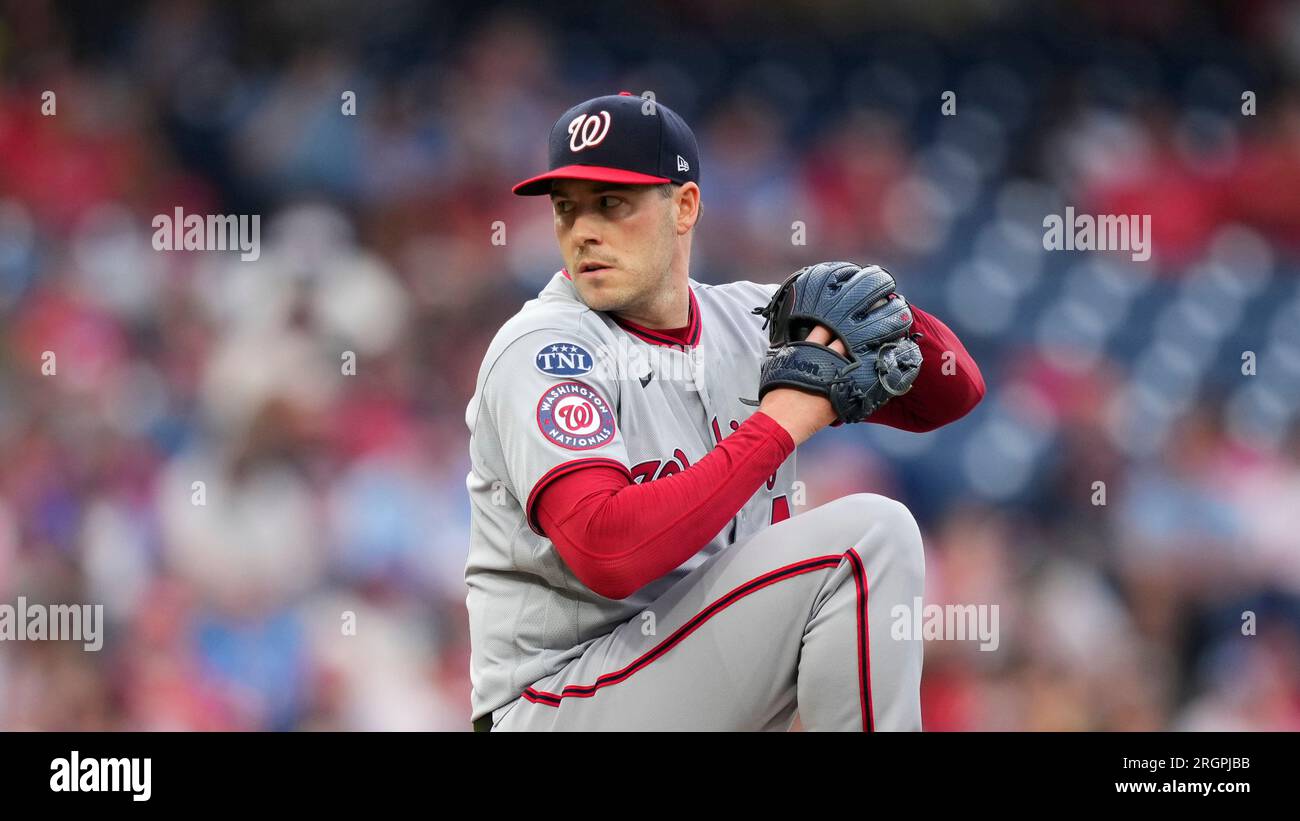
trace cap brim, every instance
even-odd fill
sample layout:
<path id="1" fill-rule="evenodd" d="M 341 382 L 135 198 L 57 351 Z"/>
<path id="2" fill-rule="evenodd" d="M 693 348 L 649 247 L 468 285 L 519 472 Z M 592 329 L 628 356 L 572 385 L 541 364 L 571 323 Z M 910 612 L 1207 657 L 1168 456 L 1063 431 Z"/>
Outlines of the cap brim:
<path id="1" fill-rule="evenodd" d="M 659 184 L 671 182 L 670 178 L 649 175 L 622 169 L 585 165 L 571 165 L 555 169 L 516 184 L 512 189 L 513 194 L 524 196 L 549 195 L 551 188 L 550 181 L 558 179 L 576 179 L 628 184 Z"/>

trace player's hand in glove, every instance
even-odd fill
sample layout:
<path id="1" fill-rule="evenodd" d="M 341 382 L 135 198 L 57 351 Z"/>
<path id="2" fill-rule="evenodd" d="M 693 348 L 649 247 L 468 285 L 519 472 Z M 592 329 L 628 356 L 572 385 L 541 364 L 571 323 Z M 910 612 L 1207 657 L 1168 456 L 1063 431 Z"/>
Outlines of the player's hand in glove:
<path id="1" fill-rule="evenodd" d="M 764 307 L 754 310 L 765 318 L 771 344 L 760 375 L 759 399 L 776 388 L 791 388 L 827 397 L 838 424 L 862 422 L 893 397 L 909 391 L 922 365 L 921 351 L 910 334 L 913 314 L 888 271 L 873 264 L 863 268 L 847 262 L 825 262 L 792 273 Z M 830 339 L 842 342 L 842 352 L 809 338 L 818 325 L 823 326 Z"/>

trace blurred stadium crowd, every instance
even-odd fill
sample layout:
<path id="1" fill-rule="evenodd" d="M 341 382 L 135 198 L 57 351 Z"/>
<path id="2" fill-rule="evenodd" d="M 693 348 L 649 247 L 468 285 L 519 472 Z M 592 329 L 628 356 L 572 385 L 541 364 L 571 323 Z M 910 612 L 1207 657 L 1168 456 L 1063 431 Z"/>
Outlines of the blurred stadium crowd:
<path id="1" fill-rule="evenodd" d="M 0 601 L 102 602 L 109 620 L 101 653 L 67 642 L 0 642 L 0 729 L 468 729 L 468 660 L 463 574 L 468 528 L 466 406 L 482 354 L 497 328 L 561 266 L 546 204 L 510 196 L 509 185 L 543 167 L 547 129 L 564 108 L 595 94 L 650 90 L 690 121 L 701 139 L 704 213 L 691 272 L 698 281 L 777 280 L 810 261 L 843 258 L 887 264 L 910 299 L 951 323 L 983 368 L 990 394 L 969 418 L 923 436 L 867 426 L 821 433 L 798 456 L 810 506 L 862 489 L 898 496 L 916 511 L 927 538 L 927 602 L 999 604 L 1002 636 L 996 653 L 954 641 L 928 645 L 922 703 L 927 729 L 1300 729 L 1300 6 L 1283 3 L 1053 3 L 753 5 L 711 0 L 540 13 L 468 3 L 180 1 L 104 5 L 0 1 Z M 1070 205 L 1089 213 L 1152 214 L 1156 256 L 1144 265 L 1121 255 L 1043 252 L 1041 219 Z M 150 219 L 180 206 L 188 213 L 262 214 L 262 257 L 153 251 Z M 940 115 L 941 93 L 955 91 L 956 116 Z M 57 115 L 42 116 L 42 91 L 56 92 Z M 345 90 L 356 92 L 356 116 L 340 112 Z M 1258 114 L 1242 115 L 1244 90 L 1254 91 Z M 41 373 L 44 351 L 56 353 L 56 374 Z M 341 373 L 346 352 L 356 353 L 356 375 Z"/>

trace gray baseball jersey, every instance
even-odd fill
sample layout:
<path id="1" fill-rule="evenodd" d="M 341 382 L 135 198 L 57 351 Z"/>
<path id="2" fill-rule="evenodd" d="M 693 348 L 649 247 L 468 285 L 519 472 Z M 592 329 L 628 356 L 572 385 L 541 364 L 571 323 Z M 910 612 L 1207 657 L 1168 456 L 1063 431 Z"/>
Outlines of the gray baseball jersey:
<path id="1" fill-rule="evenodd" d="M 752 309 L 767 302 L 776 286 L 742 282 L 713 286 L 691 281 L 689 330 L 686 343 L 586 307 L 563 270 L 498 331 L 484 358 L 466 415 L 470 441 L 471 544 L 467 564 L 473 719 L 491 714 L 498 728 L 508 712 L 515 728 L 667 726 L 776 727 L 792 715 L 795 688 L 768 687 L 748 701 L 727 694 L 724 701 L 747 720 L 719 721 L 718 698 L 699 695 L 684 704 L 663 678 L 699 683 L 710 631 L 732 631 L 732 642 L 759 652 L 750 661 L 793 683 L 799 654 L 777 664 L 734 617 L 700 619 L 711 603 L 696 600 L 708 589 L 725 598 L 780 567 L 766 564 L 799 553 L 787 566 L 820 561 L 776 594 L 746 595 L 748 608 L 769 605 L 785 628 L 781 647 L 827 645 L 830 670 L 815 670 L 807 678 L 826 682 L 798 695 L 806 726 L 810 704 L 834 703 L 834 709 L 813 709 L 826 727 L 881 725 L 868 691 L 881 674 L 897 678 L 884 713 L 898 727 L 920 726 L 914 683 L 920 676 L 920 642 L 876 650 L 891 658 L 888 672 L 866 675 L 868 638 L 889 639 L 884 610 L 870 627 L 867 587 L 888 592 L 878 606 L 921 595 L 916 560 L 895 561 L 893 552 L 921 553 L 914 525 L 879 530 L 860 520 L 865 506 L 840 506 L 841 513 L 819 524 L 837 535 L 838 544 L 818 544 L 810 512 L 781 525 L 789 548 L 740 560 L 722 559 L 789 516 L 796 458 L 788 458 L 717 536 L 681 566 L 622 600 L 610 600 L 590 590 L 575 577 L 537 523 L 533 506 L 546 484 L 585 465 L 602 463 L 626 470 L 634 481 L 644 483 L 690 467 L 755 411 L 741 399 L 754 398 L 767 339 Z M 647 612 L 664 627 L 676 621 L 698 637 L 668 646 L 652 641 L 661 629 L 643 630 Z M 585 704 L 581 720 L 558 722 L 566 686 Z M 634 663 L 637 681 L 614 689 L 594 681 Z M 826 603 L 829 627 L 811 630 Z M 607 690 L 635 701 L 619 708 Z M 646 670 L 645 654 L 655 655 L 655 670 Z M 874 562 L 880 578 L 868 582 Z M 540 713 L 515 708 L 525 702 Z"/>

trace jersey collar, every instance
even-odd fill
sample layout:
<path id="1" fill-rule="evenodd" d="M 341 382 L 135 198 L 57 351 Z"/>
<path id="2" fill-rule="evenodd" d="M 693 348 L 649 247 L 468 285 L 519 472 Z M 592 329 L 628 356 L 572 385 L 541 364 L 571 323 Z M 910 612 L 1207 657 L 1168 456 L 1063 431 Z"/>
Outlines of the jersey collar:
<path id="1" fill-rule="evenodd" d="M 699 307 L 693 290 L 688 285 L 689 304 L 687 330 L 684 341 L 665 334 L 659 330 L 647 328 L 613 314 L 606 314 L 620 327 L 633 336 L 647 343 L 665 347 L 688 348 L 698 344 L 702 330 L 702 325 Z M 571 277 L 565 268 L 560 271 L 571 282 Z"/>

